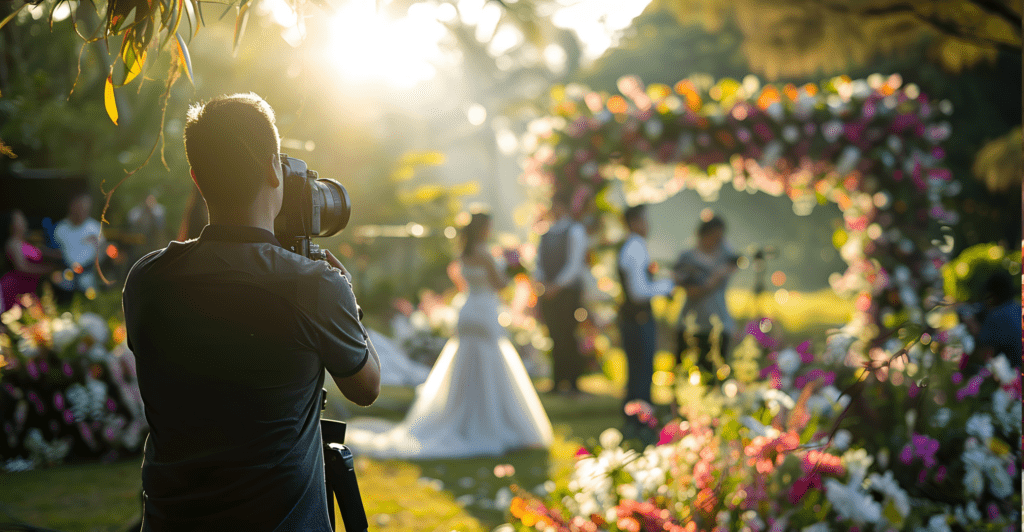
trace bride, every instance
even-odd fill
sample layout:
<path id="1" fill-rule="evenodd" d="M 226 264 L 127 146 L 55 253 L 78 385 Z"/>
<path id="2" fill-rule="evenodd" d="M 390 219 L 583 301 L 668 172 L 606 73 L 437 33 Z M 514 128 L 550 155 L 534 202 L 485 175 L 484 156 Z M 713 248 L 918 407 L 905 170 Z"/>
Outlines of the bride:
<path id="1" fill-rule="evenodd" d="M 457 335 L 446 344 L 417 395 L 404 420 L 396 425 L 382 420 L 356 419 L 349 422 L 345 442 L 354 452 L 384 458 L 448 458 L 504 454 L 511 449 L 547 447 L 552 441 L 552 427 L 518 353 L 498 321 L 498 291 L 508 283 L 485 246 L 491 227 L 490 215 L 476 212 L 464 230 L 464 246 L 459 265 L 469 293 L 458 315 Z"/>

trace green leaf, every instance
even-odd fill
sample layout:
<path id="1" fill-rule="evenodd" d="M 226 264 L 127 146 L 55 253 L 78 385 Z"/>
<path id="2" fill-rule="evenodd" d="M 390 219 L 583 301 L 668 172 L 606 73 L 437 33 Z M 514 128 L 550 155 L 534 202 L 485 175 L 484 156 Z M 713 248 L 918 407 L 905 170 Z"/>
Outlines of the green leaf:
<path id="1" fill-rule="evenodd" d="M 193 71 L 187 46 L 180 34 L 176 34 L 178 49 L 178 58 L 183 68 L 187 74 L 190 81 L 194 86 Z"/>
<path id="2" fill-rule="evenodd" d="M 112 75 L 108 75 L 105 85 L 104 96 L 104 102 L 106 110 L 113 123 L 117 126 L 119 117 L 114 94 Z"/>
<path id="3" fill-rule="evenodd" d="M 16 9 L 10 14 L 1 21 L 0 22 L 0 28 L 2 28 L 9 22 L 23 9 L 28 5 L 28 3 L 24 3 Z"/>

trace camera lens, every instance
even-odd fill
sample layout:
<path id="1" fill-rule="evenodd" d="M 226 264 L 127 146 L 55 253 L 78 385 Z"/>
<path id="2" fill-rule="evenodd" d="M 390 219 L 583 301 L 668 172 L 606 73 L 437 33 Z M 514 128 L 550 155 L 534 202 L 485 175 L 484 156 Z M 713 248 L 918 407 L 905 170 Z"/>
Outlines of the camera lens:
<path id="1" fill-rule="evenodd" d="M 310 182 L 312 193 L 321 206 L 320 211 L 320 231 L 312 236 L 325 237 L 337 234 L 347 226 L 351 215 L 351 202 L 346 190 L 340 183 L 335 180 L 327 178 L 319 178 Z"/>

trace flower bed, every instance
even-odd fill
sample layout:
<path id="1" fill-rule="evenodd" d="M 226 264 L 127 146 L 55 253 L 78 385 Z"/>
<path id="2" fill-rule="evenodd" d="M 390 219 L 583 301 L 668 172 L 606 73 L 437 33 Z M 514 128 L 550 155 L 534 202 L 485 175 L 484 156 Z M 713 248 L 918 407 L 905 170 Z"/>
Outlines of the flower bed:
<path id="1" fill-rule="evenodd" d="M 682 368 L 677 379 L 681 417 L 661 427 L 645 408 L 636 408 L 641 418 L 660 431 L 659 443 L 639 449 L 614 429 L 606 430 L 595 449 L 581 449 L 570 477 L 555 479 L 558 489 L 544 500 L 520 491 L 509 507 L 513 523 L 519 530 L 598 531 L 719 531 L 758 530 L 820 532 L 831 530 L 1007 530 L 1019 526 L 1021 514 L 1021 379 L 1003 355 L 995 358 L 976 375 L 961 374 L 959 360 L 972 341 L 960 328 L 953 328 L 939 350 L 923 339 L 894 357 L 856 368 L 842 365 L 852 340 L 842 335 L 832 336 L 823 352 L 811 353 L 809 343 L 785 348 L 760 331 L 760 323 L 753 323 L 737 351 L 730 377 L 719 387 L 705 387 L 696 368 Z M 757 359 L 770 362 L 759 369 Z"/>
<path id="2" fill-rule="evenodd" d="M 69 312 L 59 315 L 52 304 L 27 297 L 24 308 L 16 307 L 2 314 L 0 333 L 0 418 L 3 422 L 0 455 L 5 471 L 16 471 L 81 459 L 111 460 L 139 452 L 147 429 L 136 379 L 134 358 L 126 346 L 124 327 L 116 323 L 112 330 L 106 318 L 88 312 L 75 316 Z"/>

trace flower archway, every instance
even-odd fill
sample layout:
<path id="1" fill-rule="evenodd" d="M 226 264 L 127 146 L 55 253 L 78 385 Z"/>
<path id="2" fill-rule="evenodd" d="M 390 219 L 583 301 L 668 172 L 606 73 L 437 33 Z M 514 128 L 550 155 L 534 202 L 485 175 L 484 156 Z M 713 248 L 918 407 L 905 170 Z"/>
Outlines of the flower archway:
<path id="1" fill-rule="evenodd" d="M 857 312 L 840 337 L 853 362 L 889 359 L 907 345 L 917 341 L 936 349 L 946 341 L 942 330 L 951 323 L 938 304 L 943 296 L 940 270 L 952 248 L 949 229 L 959 216 L 946 205 L 961 189 L 942 162 L 945 154 L 942 144 L 952 133 L 947 117 L 953 112 L 949 101 L 933 102 L 913 84 L 904 85 L 900 76 L 875 74 L 862 81 L 840 76 L 817 84 L 763 85 L 752 75 L 741 81 L 694 76 L 674 85 L 647 85 L 632 75 L 618 80 L 619 94 L 603 94 L 575 85 L 553 88 L 551 114 L 531 124 L 524 178 L 528 187 L 571 194 L 575 211 L 593 208 L 617 210 L 609 196 L 611 182 L 620 181 L 627 203 L 659 201 L 685 188 L 695 189 L 709 199 L 727 182 L 739 190 L 753 190 L 791 197 L 796 213 L 807 212 L 815 205 L 833 201 L 842 211 L 845 226 L 834 234 L 834 240 L 849 268 L 831 281 L 838 293 L 851 297 Z"/>

